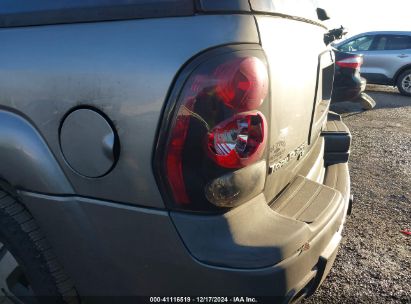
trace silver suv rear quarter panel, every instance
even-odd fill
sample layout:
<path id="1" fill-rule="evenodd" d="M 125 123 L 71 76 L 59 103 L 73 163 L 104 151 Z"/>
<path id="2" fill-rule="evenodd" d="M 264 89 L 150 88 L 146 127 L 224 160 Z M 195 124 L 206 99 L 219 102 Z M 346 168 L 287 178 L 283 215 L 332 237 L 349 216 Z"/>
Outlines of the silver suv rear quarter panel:
<path id="1" fill-rule="evenodd" d="M 261 38 L 262 47 L 266 54 L 269 66 L 271 86 L 271 103 L 270 156 L 269 163 L 271 167 L 287 158 L 287 154 L 303 146 L 305 155 L 309 150 L 309 137 L 315 96 L 316 92 L 319 57 L 326 49 L 323 40 L 325 29 L 317 25 L 295 20 L 270 16 L 257 16 L 256 18 Z M 265 192 L 268 202 L 275 197 L 290 181 L 296 173 L 297 158 L 293 158 L 281 168 L 275 171 L 268 177 Z M 321 82 L 317 91 L 321 92 Z M 318 137 L 318 131 L 314 140 Z"/>
<path id="2" fill-rule="evenodd" d="M 201 16 L 203 17 L 71 25 L 2 30 L 0 36 L 5 43 L 0 52 L 5 63 L 0 71 L 0 101 L 3 108 L 11 109 L 29 117 L 44 137 L 63 167 L 64 162 L 59 151 L 57 130 L 63 114 L 80 103 L 86 103 L 100 108 L 114 120 L 122 142 L 122 159 L 111 174 L 98 180 L 90 181 L 78 177 L 65 166 L 65 173 L 80 194 L 156 207 L 162 206 L 151 171 L 151 152 L 161 110 L 174 77 L 181 66 L 197 53 L 211 47 L 231 43 L 259 43 L 255 22 L 252 16 Z M 78 197 L 56 197 L 22 191 L 21 195 L 25 203 L 41 223 L 81 295 L 174 295 L 179 292 L 185 295 L 201 294 L 206 286 L 210 294 L 249 295 L 284 295 L 303 278 L 316 262 L 323 244 L 312 246 L 316 254 L 298 255 L 298 261 L 292 260 L 278 266 L 247 270 L 204 265 L 189 255 L 166 211 L 159 211 Z M 275 57 L 270 64 L 272 77 L 277 83 L 272 85 L 278 92 L 273 95 L 277 101 L 272 110 L 279 125 L 272 128 L 276 137 L 287 122 L 282 115 L 291 114 L 290 136 L 295 136 L 295 142 L 308 136 L 308 114 L 302 111 L 313 105 L 315 88 L 309 89 L 316 74 L 308 76 L 313 67 L 310 63 L 302 73 L 304 82 L 298 87 L 310 96 L 305 99 L 301 94 L 289 89 L 280 91 L 281 82 L 290 81 L 280 74 L 292 69 L 299 70 L 304 61 L 298 57 L 298 43 L 287 39 L 287 45 L 280 49 L 279 55 L 287 55 L 289 49 L 298 58 L 288 66 Z M 295 34 L 299 28 L 310 24 L 295 25 L 274 31 L 275 27 L 285 25 L 274 18 L 267 23 L 264 36 L 274 42 L 263 41 L 266 52 L 275 55 L 275 34 L 282 38 L 287 35 L 283 32 L 292 29 Z M 262 207 L 269 210 L 264 194 L 256 198 Z M 312 48 L 305 59 L 318 63 L 309 56 L 320 54 Z M 275 71 L 275 64 L 284 69 Z M 321 41 L 319 33 L 315 38 Z"/>
<path id="3" fill-rule="evenodd" d="M 259 43 L 259 38 L 253 16 L 233 15 L 221 15 L 90 23 L 0 29 L 0 40 L 2 44 L 0 51 L 0 108 L 9 109 L 29 118 L 48 144 L 78 195 L 159 208 L 164 206 L 153 175 L 151 158 L 157 127 L 168 92 L 178 71 L 191 57 L 209 48 L 232 43 Z M 83 178 L 71 170 L 64 161 L 59 144 L 59 127 L 65 114 L 79 105 L 86 105 L 98 108 L 110 118 L 116 127 L 120 140 L 121 152 L 119 161 L 111 173 L 99 179 Z M 26 190 L 37 191 L 28 185 L 17 185 Z M 50 188 L 49 193 L 62 194 L 54 191 Z M 16 169 L 14 174 L 25 171 Z"/>

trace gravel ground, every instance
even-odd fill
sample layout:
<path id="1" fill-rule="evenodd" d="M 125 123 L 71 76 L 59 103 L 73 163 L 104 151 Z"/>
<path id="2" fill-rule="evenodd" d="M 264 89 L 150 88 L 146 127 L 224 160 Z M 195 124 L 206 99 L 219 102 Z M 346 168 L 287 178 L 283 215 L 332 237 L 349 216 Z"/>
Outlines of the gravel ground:
<path id="1" fill-rule="evenodd" d="M 332 109 L 341 114 L 352 133 L 353 138 L 350 163 L 350 170 L 354 197 L 353 214 L 348 218 L 343 234 L 343 240 L 334 265 L 328 277 L 316 293 L 303 303 L 411 303 L 411 237 L 399 232 L 406 228 L 411 229 L 411 97 L 400 96 L 397 90 L 385 87 L 369 86 L 367 93 L 375 99 L 377 106 L 372 110 L 363 112 L 358 104 L 346 102 L 335 105 Z"/>

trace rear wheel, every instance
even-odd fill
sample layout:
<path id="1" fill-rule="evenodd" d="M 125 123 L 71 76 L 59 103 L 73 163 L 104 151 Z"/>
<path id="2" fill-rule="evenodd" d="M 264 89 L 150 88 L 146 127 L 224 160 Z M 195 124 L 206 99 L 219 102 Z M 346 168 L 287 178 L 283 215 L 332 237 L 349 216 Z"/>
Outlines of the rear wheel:
<path id="1" fill-rule="evenodd" d="M 8 298 L 10 301 L 5 302 L 3 303 L 18 302 L 25 300 L 24 303 L 36 303 L 36 300 L 33 298 L 34 294 L 31 286 L 21 267 L 14 257 L 8 250 L 4 244 L 0 243 L 0 296 Z"/>
<path id="2" fill-rule="evenodd" d="M 400 74 L 397 81 L 397 86 L 399 90 L 402 95 L 411 96 L 411 69 L 409 69 Z"/>
<path id="3" fill-rule="evenodd" d="M 0 190 L 0 299 L 5 303 L 77 303 L 78 299 L 75 291 L 71 282 L 63 271 L 46 240 L 35 221 L 27 209 L 14 198 L 5 192 Z"/>

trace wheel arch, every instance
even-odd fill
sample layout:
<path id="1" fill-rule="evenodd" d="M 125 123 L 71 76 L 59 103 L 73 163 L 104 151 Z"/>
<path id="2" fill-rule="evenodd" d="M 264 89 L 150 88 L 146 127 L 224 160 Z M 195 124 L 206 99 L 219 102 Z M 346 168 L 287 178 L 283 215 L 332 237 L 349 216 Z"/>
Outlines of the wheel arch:
<path id="1" fill-rule="evenodd" d="M 69 194 L 73 193 L 73 189 L 47 144 L 35 127 L 26 119 L 22 116 L 11 111 L 0 109 L 0 178 L 16 189 L 22 189 L 30 191 L 42 193 L 65 194 Z"/>
<path id="2" fill-rule="evenodd" d="M 399 76 L 405 71 L 409 69 L 411 69 L 411 63 L 408 64 L 400 68 L 396 73 L 393 79 L 394 81 L 394 85 L 396 86 L 398 79 Z"/>

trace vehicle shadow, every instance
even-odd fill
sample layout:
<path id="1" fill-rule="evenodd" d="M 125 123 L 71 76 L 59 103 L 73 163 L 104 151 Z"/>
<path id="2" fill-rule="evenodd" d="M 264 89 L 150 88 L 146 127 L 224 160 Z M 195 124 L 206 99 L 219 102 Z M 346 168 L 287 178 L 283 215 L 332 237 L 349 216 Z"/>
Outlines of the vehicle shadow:
<path id="1" fill-rule="evenodd" d="M 360 114 L 366 111 L 362 109 L 362 108 L 360 104 L 356 102 L 351 102 L 348 101 L 344 102 L 332 103 L 330 107 L 330 110 L 337 113 L 342 115 L 345 114 L 344 117 L 356 115 Z"/>

